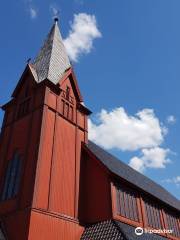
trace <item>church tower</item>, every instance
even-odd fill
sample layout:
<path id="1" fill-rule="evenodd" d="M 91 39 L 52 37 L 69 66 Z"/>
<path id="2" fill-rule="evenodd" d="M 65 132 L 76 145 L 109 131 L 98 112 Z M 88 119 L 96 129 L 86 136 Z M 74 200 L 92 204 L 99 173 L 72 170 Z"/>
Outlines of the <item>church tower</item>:
<path id="1" fill-rule="evenodd" d="M 0 237 L 10 240 L 48 240 L 52 239 L 71 240 L 79 239 L 83 231 L 83 227 L 79 223 L 79 197 L 80 175 L 81 143 L 87 143 L 87 116 L 91 113 L 85 106 L 77 82 L 75 75 L 66 52 L 58 26 L 58 19 L 56 19 L 38 55 L 32 63 L 28 63 L 12 95 L 12 100 L 2 107 L 5 113 L 0 139 Z"/>

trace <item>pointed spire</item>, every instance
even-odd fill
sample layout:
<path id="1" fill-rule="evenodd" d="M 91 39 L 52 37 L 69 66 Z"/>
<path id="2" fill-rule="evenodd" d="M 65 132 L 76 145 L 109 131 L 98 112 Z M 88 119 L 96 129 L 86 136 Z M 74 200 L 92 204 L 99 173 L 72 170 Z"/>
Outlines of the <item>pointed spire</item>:
<path id="1" fill-rule="evenodd" d="M 33 63 L 33 66 L 36 71 L 38 79 L 37 81 L 40 82 L 46 79 L 46 78 L 53 82 L 53 83 L 57 84 L 64 73 L 71 65 L 64 45 L 58 25 L 58 20 L 57 16 L 54 20 L 54 23 L 45 41 L 43 46 L 40 51 L 38 55 L 35 59 Z"/>

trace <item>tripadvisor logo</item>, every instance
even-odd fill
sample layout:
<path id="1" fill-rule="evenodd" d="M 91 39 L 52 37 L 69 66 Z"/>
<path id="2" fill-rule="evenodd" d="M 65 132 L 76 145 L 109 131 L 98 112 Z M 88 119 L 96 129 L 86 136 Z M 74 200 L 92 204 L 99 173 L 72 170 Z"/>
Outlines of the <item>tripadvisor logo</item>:
<path id="1" fill-rule="evenodd" d="M 139 227 L 138 227 L 136 228 L 135 229 L 135 234 L 139 236 L 143 234 L 144 230 L 143 232 L 143 228 Z"/>
<path id="2" fill-rule="evenodd" d="M 165 233 L 172 234 L 173 230 L 171 229 L 172 230 L 168 229 L 145 229 L 147 228 L 144 229 L 140 227 L 136 227 L 138 228 L 135 228 L 135 234 L 139 236 L 143 234 L 143 233 L 147 234 L 145 233 L 152 234 L 163 233 L 164 234 Z"/>

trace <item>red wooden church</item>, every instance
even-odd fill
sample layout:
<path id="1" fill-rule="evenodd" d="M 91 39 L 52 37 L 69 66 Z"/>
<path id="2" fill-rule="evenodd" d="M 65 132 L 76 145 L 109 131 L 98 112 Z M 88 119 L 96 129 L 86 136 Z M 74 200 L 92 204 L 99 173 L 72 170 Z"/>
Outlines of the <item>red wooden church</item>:
<path id="1" fill-rule="evenodd" d="M 155 240 L 172 239 L 176 240 L 180 239 L 180 202 L 163 188 L 157 184 L 128 166 L 88 140 L 87 118 L 91 112 L 84 104 L 76 78 L 64 47 L 56 19 L 45 42 L 38 55 L 32 63 L 28 63 L 12 95 L 12 99 L 2 107 L 5 113 L 0 139 L 0 240 L 98 240 L 102 239 L 109 240 L 128 240 L 143 239 Z M 135 227 L 140 227 L 157 231 L 158 233 L 145 233 L 139 236 L 135 234 Z M 167 229 L 171 231 L 164 232 L 159 230 Z"/>

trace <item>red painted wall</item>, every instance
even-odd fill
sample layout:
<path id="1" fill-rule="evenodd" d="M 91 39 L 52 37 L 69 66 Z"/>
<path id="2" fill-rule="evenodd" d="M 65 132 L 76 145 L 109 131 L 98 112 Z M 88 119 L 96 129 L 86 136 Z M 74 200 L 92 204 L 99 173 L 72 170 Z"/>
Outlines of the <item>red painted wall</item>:
<path id="1" fill-rule="evenodd" d="M 79 206 L 79 192 L 81 148 L 82 142 L 87 142 L 87 114 L 78 108 L 78 93 L 73 82 L 72 75 L 60 82 L 60 91 L 54 86 L 47 81 L 41 84 L 36 84 L 29 73 L 26 73 L 17 90 L 16 95 L 12 102 L 4 107 L 8 113 L 5 118 L 2 133 L 0 139 L 0 153 L 2 157 L 2 161 L 0 161 L 0 188 L 2 190 L 6 168 L 9 160 L 12 158 L 15 149 L 18 149 L 22 157 L 23 165 L 21 184 L 19 193 L 17 197 L 0 203 L 0 215 L 4 223 L 8 238 L 15 240 L 36 239 L 40 240 L 51 239 L 79 239 L 83 229 L 78 222 Z M 29 112 L 25 116 L 18 119 L 17 114 L 20 104 L 26 97 L 27 89 L 30 102 Z M 70 89 L 70 99 L 68 100 L 65 95 L 67 85 Z M 69 117 L 67 117 L 67 113 L 64 107 L 69 106 Z M 64 100 L 66 105 L 62 105 Z"/>
<path id="2" fill-rule="evenodd" d="M 69 221 L 60 219 L 60 218 L 50 215 L 39 213 L 32 211 L 31 216 L 29 234 L 28 240 L 36 240 L 34 239 L 41 240 L 51 240 L 49 239 L 58 240 L 79 240 L 81 236 L 84 229 L 76 223 Z"/>
<path id="3" fill-rule="evenodd" d="M 5 228 L 6 235 L 8 240 L 25 240 L 29 239 L 27 238 L 29 230 L 29 226 L 30 214 L 29 210 L 22 210 L 24 211 L 20 211 L 14 212 L 8 215 L 3 217 L 3 221 Z"/>
<path id="4" fill-rule="evenodd" d="M 45 102 L 46 106 L 44 107 L 42 128 L 40 146 L 36 176 L 35 191 L 33 202 L 33 207 L 36 208 L 46 209 L 50 212 L 67 215 L 72 217 L 77 218 L 78 210 L 79 173 L 80 169 L 81 142 L 85 142 L 87 131 L 87 117 L 77 109 L 77 99 L 70 79 L 68 76 L 60 85 L 61 91 L 60 95 L 57 95 L 48 88 L 46 89 Z M 62 100 L 66 102 L 73 107 L 73 118 L 67 119 L 66 114 L 63 114 Z M 70 88 L 71 104 L 63 97 L 67 86 Z M 45 184 L 46 188 L 43 188 Z"/>
<path id="5" fill-rule="evenodd" d="M 85 150 L 84 149 L 83 153 L 81 165 L 81 172 L 82 170 L 81 177 L 80 205 L 81 207 L 79 214 L 81 220 L 85 222 L 90 223 L 106 220 L 112 218 L 111 194 L 110 182 L 108 172 L 104 168 L 99 161 L 97 161 L 90 153 Z"/>
<path id="6" fill-rule="evenodd" d="M 39 98 L 39 96 L 42 92 L 38 92 L 33 89 L 35 85 L 34 80 L 27 74 L 27 80 L 24 85 L 19 91 L 19 95 L 15 98 L 11 104 L 6 107 L 6 118 L 5 116 L 1 134 L 0 153 L 1 158 L 0 165 L 0 189 L 2 192 L 6 170 L 8 163 L 12 158 L 16 148 L 20 154 L 22 162 L 22 178 L 20 190 L 18 197 L 13 200 L 9 200 L 5 202 L 0 202 L 0 214 L 5 212 L 6 206 L 9 212 L 10 211 L 31 205 L 32 198 L 34 178 L 35 166 L 37 159 L 37 147 L 39 143 L 40 127 L 41 126 L 42 110 L 41 111 L 42 101 L 43 97 L 41 95 L 41 102 L 37 103 Z M 28 114 L 21 118 L 17 117 L 19 106 L 24 99 L 24 92 L 27 87 L 28 82 L 28 98 L 30 98 L 30 105 Z"/>

